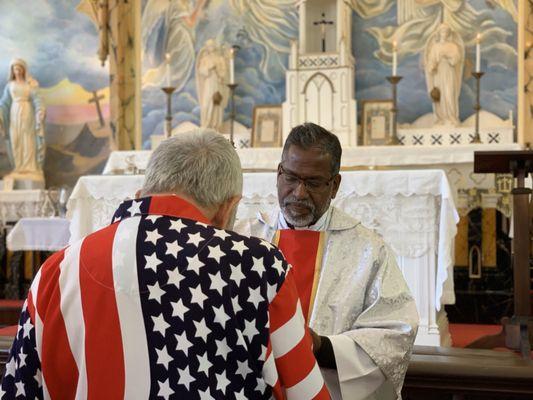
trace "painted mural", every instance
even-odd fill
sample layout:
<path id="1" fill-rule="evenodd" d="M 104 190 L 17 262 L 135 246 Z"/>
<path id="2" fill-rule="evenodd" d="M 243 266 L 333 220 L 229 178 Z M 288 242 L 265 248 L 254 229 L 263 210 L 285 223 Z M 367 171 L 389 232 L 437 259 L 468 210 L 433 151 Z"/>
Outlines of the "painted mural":
<path id="1" fill-rule="evenodd" d="M 357 4 L 353 22 L 353 50 L 357 61 L 356 94 L 358 100 L 376 99 L 390 97 L 390 85 L 383 79 L 391 73 L 390 66 L 393 40 L 397 40 L 399 57 L 398 74 L 404 77 L 399 86 L 400 122 L 413 122 L 419 117 L 431 112 L 431 102 L 428 95 L 421 57 L 429 37 L 443 21 L 461 35 L 465 44 L 466 54 L 462 89 L 460 97 L 460 119 L 464 120 L 473 114 L 475 80 L 470 76 L 474 69 L 476 35 L 481 34 L 481 68 L 486 74 L 482 81 L 482 107 L 506 120 L 511 110 L 516 117 L 517 91 L 517 5 L 515 0 L 435 0 L 420 2 L 413 0 L 369 0 L 360 2 L 353 0 L 353 5 Z"/>
<path id="2" fill-rule="evenodd" d="M 281 104 L 285 99 L 285 72 L 291 40 L 298 38 L 298 18 L 295 0 L 143 0 L 142 13 L 143 53 L 143 141 L 148 147 L 150 135 L 163 133 L 164 107 L 164 96 L 160 89 L 165 80 L 165 55 L 169 52 L 171 83 L 177 87 L 173 106 L 174 127 L 188 121 L 198 125 L 200 113 L 197 98 L 195 76 L 195 57 L 208 39 L 214 39 L 221 45 L 241 47 L 236 59 L 236 81 L 239 85 L 236 94 L 237 120 L 247 127 L 251 127 L 253 106 L 257 104 Z M 517 91 L 517 22 L 516 0 L 429 0 L 422 2 L 415 0 L 352 0 L 353 15 L 353 52 L 356 59 L 356 100 L 390 98 L 390 88 L 384 79 L 390 72 L 393 39 L 398 42 L 399 60 L 399 73 L 405 77 L 399 87 L 400 122 L 411 123 L 431 110 L 431 102 L 428 96 L 421 57 L 427 38 L 444 21 L 461 34 L 466 46 L 466 63 L 460 100 L 461 120 L 465 119 L 472 114 L 474 81 L 471 77 L 476 34 L 482 33 L 482 67 L 486 74 L 482 86 L 482 107 L 502 118 L 507 118 L 511 110 L 516 115 Z"/>
<path id="3" fill-rule="evenodd" d="M 165 98 L 159 87 L 164 83 L 166 53 L 170 55 L 171 84 L 177 87 L 173 108 L 174 126 L 188 121 L 199 125 L 200 113 L 196 90 L 195 71 L 196 56 L 207 40 L 212 39 L 222 45 L 238 45 L 240 50 L 236 59 L 236 81 L 239 85 L 236 94 L 237 120 L 247 127 L 251 127 L 254 104 L 281 104 L 285 95 L 285 72 L 291 40 L 296 38 L 298 21 L 294 0 L 253 0 L 249 1 L 231 0 L 199 0 L 195 1 L 179 0 L 144 0 L 142 16 L 143 48 L 143 138 L 147 146 L 151 134 L 163 133 L 164 105 Z"/>
<path id="4" fill-rule="evenodd" d="M 16 0 L 1 0 L 0 8 L 0 89 L 6 85 L 10 60 L 19 56 L 27 61 L 31 75 L 39 82 L 39 92 L 47 107 L 45 133 L 46 144 L 45 171 L 47 186 L 73 186 L 80 175 L 100 172 L 109 154 L 110 144 L 108 69 L 101 67 L 95 54 L 98 47 L 98 38 L 96 28 L 87 16 L 77 8 L 79 1 L 45 0 L 20 1 Z M 5 142 L 0 144 L 1 171 L 4 175 L 10 169 L 6 154 Z"/>

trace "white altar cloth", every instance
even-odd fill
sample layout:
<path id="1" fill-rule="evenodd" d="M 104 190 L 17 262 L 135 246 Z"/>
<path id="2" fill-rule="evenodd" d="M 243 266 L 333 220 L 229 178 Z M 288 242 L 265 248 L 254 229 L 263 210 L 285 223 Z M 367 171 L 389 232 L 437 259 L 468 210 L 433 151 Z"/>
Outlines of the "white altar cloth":
<path id="1" fill-rule="evenodd" d="M 449 164 L 458 164 L 473 163 L 474 157 L 474 151 L 497 151 L 520 150 L 521 146 L 517 144 L 471 144 L 469 145 L 434 146 L 381 146 L 349 147 L 343 149 L 342 168 L 372 167 L 431 166 Z M 281 158 L 281 148 L 245 148 L 237 150 L 244 170 L 275 170 Z M 127 160 L 140 170 L 144 170 L 152 151 L 115 151 L 111 153 L 104 169 L 103 174 L 123 173 L 128 167 Z"/>
<path id="2" fill-rule="evenodd" d="M 442 305 L 454 303 L 453 280 L 453 246 L 458 218 L 450 188 L 445 173 L 439 170 L 407 170 L 403 171 L 348 171 L 342 173 L 342 183 L 334 204 L 360 220 L 365 226 L 377 230 L 396 253 L 400 267 L 415 297 L 421 318 L 417 344 L 433 345 L 450 344 Z M 116 208 L 123 199 L 133 196 L 142 184 L 143 175 L 124 176 L 87 176 L 80 178 L 70 197 L 66 213 L 71 222 L 71 242 L 108 224 Z M 277 205 L 276 186 L 276 173 L 244 173 L 243 198 L 239 207 L 237 218 L 253 217 L 258 210 L 268 210 Z"/>
<path id="3" fill-rule="evenodd" d="M 14 222 L 26 217 L 36 217 L 41 215 L 43 204 L 46 196 L 42 190 L 14 190 L 12 191 L 0 191 L 0 221 L 4 224 L 8 222 Z"/>
<path id="4" fill-rule="evenodd" d="M 11 251 L 57 251 L 68 245 L 70 236 L 70 222 L 65 218 L 23 218 L 18 221 L 8 234 L 6 241 L 7 249 Z"/>

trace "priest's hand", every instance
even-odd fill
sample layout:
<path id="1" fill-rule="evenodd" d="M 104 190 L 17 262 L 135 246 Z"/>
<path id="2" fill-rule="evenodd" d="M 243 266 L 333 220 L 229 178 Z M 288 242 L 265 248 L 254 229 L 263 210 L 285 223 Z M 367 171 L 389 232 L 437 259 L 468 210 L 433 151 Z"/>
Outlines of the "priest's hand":
<path id="1" fill-rule="evenodd" d="M 313 351 L 316 357 L 320 349 L 322 344 L 322 340 L 321 336 L 316 333 L 310 328 L 309 327 L 309 331 L 311 335 L 313 343 Z"/>
<path id="2" fill-rule="evenodd" d="M 325 368 L 336 369 L 336 362 L 334 353 L 331 341 L 327 336 L 320 336 L 310 328 L 309 329 L 313 342 L 313 351 L 319 366 Z"/>

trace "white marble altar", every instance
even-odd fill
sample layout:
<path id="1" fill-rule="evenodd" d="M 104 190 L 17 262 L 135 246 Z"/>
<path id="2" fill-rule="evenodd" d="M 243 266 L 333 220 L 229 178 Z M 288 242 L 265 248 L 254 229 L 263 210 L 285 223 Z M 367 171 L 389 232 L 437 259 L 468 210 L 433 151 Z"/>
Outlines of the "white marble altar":
<path id="1" fill-rule="evenodd" d="M 392 168 L 440 168 L 445 165 L 462 164 L 473 164 L 475 151 L 500 151 L 519 150 L 523 148 L 518 144 L 513 143 L 509 144 L 472 144 L 448 146 L 372 146 L 343 148 L 342 162 L 341 169 L 365 168 L 369 169 L 381 167 Z M 237 150 L 241 160 L 242 168 L 246 171 L 275 171 L 281 158 L 282 148 L 245 148 Z M 128 166 L 128 159 L 132 161 L 138 169 L 144 170 L 152 153 L 148 150 L 141 151 L 112 151 L 103 171 L 103 175 L 116 174 L 123 174 Z"/>
<path id="2" fill-rule="evenodd" d="M 348 147 L 343 149 L 341 170 L 364 169 L 441 169 L 446 172 L 456 204 L 463 214 L 476 207 L 493 208 L 495 204 L 497 209 L 507 216 L 511 215 L 510 203 L 502 202 L 494 199 L 500 197 L 497 181 L 497 176 L 493 174 L 473 174 L 474 151 L 498 151 L 521 150 L 521 145 L 514 143 L 507 144 L 474 144 L 446 146 L 380 146 Z M 242 166 L 245 171 L 275 171 L 281 157 L 282 148 L 246 148 L 237 150 L 240 157 Z M 140 170 L 145 170 L 151 151 L 126 152 L 112 152 L 103 172 L 105 174 L 123 174 L 128 166 L 127 160 Z M 484 196 L 477 195 L 484 192 Z"/>
<path id="3" fill-rule="evenodd" d="M 442 305 L 454 303 L 453 280 L 453 244 L 458 216 L 454 206 L 453 197 L 445 173 L 437 170 L 411 170 L 407 171 L 344 171 L 341 187 L 334 204 L 362 221 L 364 225 L 377 230 L 391 246 L 397 255 L 399 264 L 418 304 L 421 321 L 416 344 L 431 345 L 449 344 L 446 316 Z M 142 184 L 143 175 L 125 176 L 87 176 L 80 178 L 69 200 L 67 215 L 71 222 L 71 241 L 75 240 L 108 224 L 116 207 L 125 198 L 132 197 Z M 277 204 L 275 184 L 276 173 L 245 173 L 243 198 L 238 211 L 238 218 L 251 217 L 258 209 L 269 210 Z"/>

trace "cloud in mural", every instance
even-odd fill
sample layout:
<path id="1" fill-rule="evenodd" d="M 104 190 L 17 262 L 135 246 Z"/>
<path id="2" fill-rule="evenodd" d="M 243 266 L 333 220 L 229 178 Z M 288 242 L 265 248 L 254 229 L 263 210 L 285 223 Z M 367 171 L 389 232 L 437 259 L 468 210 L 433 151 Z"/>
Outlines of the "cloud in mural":
<path id="1" fill-rule="evenodd" d="M 86 16 L 77 12 L 74 6 L 70 7 L 65 6 L 66 2 L 59 0 L 34 0 L 30 1 L 8 0 L 1 0 L 0 25 L 3 31 L 13 33 L 9 35 L 3 35 L 0 39 L 0 86 L 5 84 L 10 59 L 16 57 L 22 57 L 28 62 L 30 70 L 42 87 L 53 87 L 66 78 L 73 82 L 80 84 L 87 90 L 97 90 L 108 85 L 108 68 L 102 68 L 96 55 L 98 44 L 98 36 L 93 24 Z"/>

